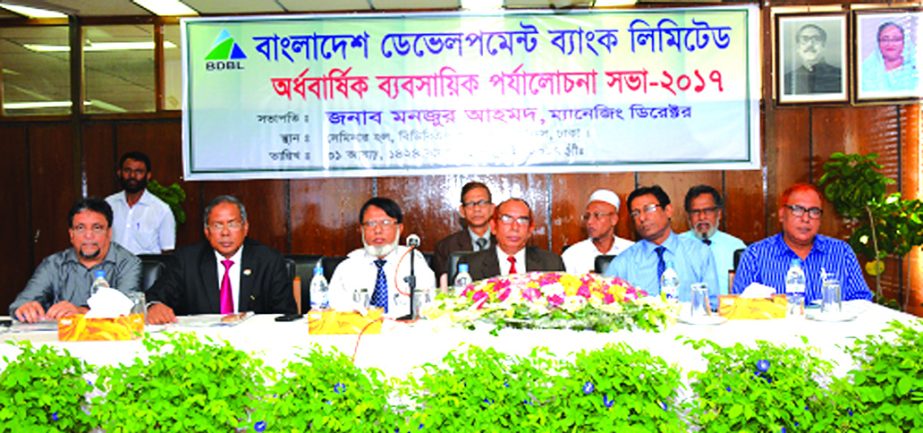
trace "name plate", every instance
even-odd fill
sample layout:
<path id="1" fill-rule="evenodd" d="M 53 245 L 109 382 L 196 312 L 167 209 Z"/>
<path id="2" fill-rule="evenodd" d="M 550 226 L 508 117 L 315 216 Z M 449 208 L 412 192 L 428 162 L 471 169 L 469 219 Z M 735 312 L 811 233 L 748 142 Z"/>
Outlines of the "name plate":
<path id="1" fill-rule="evenodd" d="M 87 318 L 82 313 L 63 318 L 58 321 L 58 341 L 113 341 L 138 339 L 142 337 L 144 332 L 144 314 L 132 314 L 115 318 Z"/>
<path id="2" fill-rule="evenodd" d="M 381 331 L 383 310 L 379 308 L 371 308 L 366 315 L 362 315 L 356 312 L 345 312 L 329 310 L 313 311 L 309 311 L 308 316 L 309 334 L 316 334 L 320 335 L 327 334 L 379 334 Z"/>
<path id="3" fill-rule="evenodd" d="M 775 294 L 770 299 L 762 298 L 743 298 L 736 295 L 723 295 L 719 297 L 719 314 L 731 320 L 740 319 L 759 320 L 783 318 L 786 316 L 787 304 L 787 299 L 785 295 Z"/>

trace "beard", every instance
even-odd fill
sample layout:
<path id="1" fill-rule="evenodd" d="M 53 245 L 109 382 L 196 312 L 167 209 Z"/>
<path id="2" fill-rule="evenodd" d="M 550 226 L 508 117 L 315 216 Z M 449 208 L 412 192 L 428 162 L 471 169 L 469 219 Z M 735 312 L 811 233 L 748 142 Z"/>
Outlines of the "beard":
<path id="1" fill-rule="evenodd" d="M 369 245 L 366 241 L 364 233 L 362 231 L 362 236 L 363 248 L 368 255 L 380 258 L 386 256 L 396 249 L 400 239 L 400 230 L 396 229 L 394 241 L 388 244 L 377 246 Z"/>
<path id="2" fill-rule="evenodd" d="M 711 223 L 705 221 L 701 221 L 694 226 L 693 234 L 698 240 L 711 239 L 717 231 L 717 220 L 715 225 L 709 224 Z"/>
<path id="3" fill-rule="evenodd" d="M 78 250 L 78 254 L 80 258 L 92 260 L 100 256 L 101 250 L 98 245 L 92 245 L 96 248 L 86 253 L 82 245 Z"/>
<path id="4" fill-rule="evenodd" d="M 123 190 L 127 192 L 132 194 L 137 193 L 145 189 L 147 184 L 147 180 L 143 179 L 139 181 L 129 178 L 120 177 L 120 184 Z"/>

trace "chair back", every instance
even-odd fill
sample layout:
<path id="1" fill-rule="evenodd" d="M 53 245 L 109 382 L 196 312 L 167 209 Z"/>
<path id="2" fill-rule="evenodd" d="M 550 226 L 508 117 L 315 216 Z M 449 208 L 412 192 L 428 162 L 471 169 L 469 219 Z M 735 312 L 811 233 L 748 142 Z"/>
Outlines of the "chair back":
<path id="1" fill-rule="evenodd" d="M 289 272 L 289 278 L 293 281 L 295 276 L 299 277 L 301 281 L 301 289 L 300 298 L 301 312 L 307 311 L 310 306 L 310 284 L 313 277 L 314 268 L 322 259 L 322 255 L 304 254 L 290 254 L 286 256 L 286 267 L 293 267 Z"/>
<path id="2" fill-rule="evenodd" d="M 447 282 L 450 287 L 454 284 L 455 278 L 458 273 L 458 264 L 468 262 L 462 258 L 475 253 L 474 251 L 469 251 L 461 250 L 459 251 L 454 251 L 449 254 L 449 269 Z"/>
<path id="3" fill-rule="evenodd" d="M 330 282 L 337 266 L 342 262 L 348 258 L 345 256 L 324 256 L 321 260 L 321 265 L 322 263 L 325 278 Z"/>
<path id="4" fill-rule="evenodd" d="M 741 259 L 742 255 L 745 251 L 745 248 L 741 248 L 734 251 L 733 256 L 733 269 L 736 271 L 737 268 Z"/>
<path id="5" fill-rule="evenodd" d="M 597 255 L 594 261 L 594 271 L 599 274 L 604 274 L 611 261 L 617 256 L 615 255 Z"/>
<path id="6" fill-rule="evenodd" d="M 164 263 L 158 260 L 142 259 L 141 266 L 141 290 L 145 292 L 150 289 L 166 269 Z"/>

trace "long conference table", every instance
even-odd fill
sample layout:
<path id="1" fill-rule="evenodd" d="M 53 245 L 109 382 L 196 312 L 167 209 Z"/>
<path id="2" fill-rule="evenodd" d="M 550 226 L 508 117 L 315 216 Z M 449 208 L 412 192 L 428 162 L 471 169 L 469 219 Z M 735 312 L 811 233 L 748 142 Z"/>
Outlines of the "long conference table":
<path id="1" fill-rule="evenodd" d="M 480 325 L 474 330 L 464 329 L 445 320 L 421 320 L 411 323 L 385 321 L 380 334 L 352 335 L 309 335 L 306 319 L 290 322 L 274 322 L 275 315 L 257 315 L 234 326 L 209 327 L 174 325 L 147 327 L 149 338 L 163 338 L 164 332 L 193 332 L 219 341 L 223 340 L 262 359 L 270 366 L 281 367 L 315 345 L 353 355 L 356 365 L 363 368 L 374 367 L 393 377 L 404 377 L 426 363 L 439 363 L 447 353 L 471 345 L 494 349 L 512 355 L 528 355 L 535 346 L 547 347 L 555 356 L 568 357 L 582 350 L 593 350 L 613 342 L 623 342 L 637 350 L 646 350 L 687 370 L 705 370 L 707 366 L 700 353 L 677 337 L 708 339 L 725 346 L 737 343 L 749 344 L 761 340 L 803 348 L 801 337 L 807 337 L 809 346 L 817 348 L 820 357 L 835 362 L 835 376 L 844 376 L 854 363 L 843 349 L 856 338 L 879 333 L 892 320 L 908 322 L 920 319 L 864 300 L 844 303 L 844 310 L 859 312 L 854 320 L 838 322 L 821 322 L 800 317 L 770 320 L 735 320 L 711 326 L 676 323 L 658 333 L 635 331 L 600 333 L 587 331 L 502 329 L 496 336 L 491 334 L 492 325 Z M 60 342 L 55 331 L 22 331 L 15 325 L 12 329 L 0 330 L 0 340 L 9 341 L 25 340 L 66 349 L 72 354 L 94 365 L 131 364 L 137 356 L 145 357 L 146 352 L 140 340 L 103 342 Z M 0 356 L 17 357 L 19 349 L 13 345 L 0 343 Z M 0 359 L 0 369 L 5 367 Z"/>

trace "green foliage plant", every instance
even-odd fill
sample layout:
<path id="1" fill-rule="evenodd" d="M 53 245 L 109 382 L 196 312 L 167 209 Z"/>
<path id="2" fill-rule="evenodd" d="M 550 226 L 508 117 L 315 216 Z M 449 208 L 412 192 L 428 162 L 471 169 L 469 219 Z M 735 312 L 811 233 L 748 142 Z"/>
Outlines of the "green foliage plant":
<path id="1" fill-rule="evenodd" d="M 93 421 L 87 410 L 86 395 L 94 388 L 86 379 L 93 371 L 85 362 L 73 356 L 66 350 L 61 351 L 47 344 L 36 348 L 29 340 L 16 343 L 20 350 L 19 356 L 14 360 L 3 357 L 5 367 L 0 373 L 0 432 L 87 432 L 92 430 Z"/>
<path id="2" fill-rule="evenodd" d="M 899 433 L 923 433 L 923 322 L 903 323 L 895 321 L 890 324 L 881 335 L 873 335 L 855 340 L 852 346 L 845 349 L 853 358 L 856 367 L 848 373 L 847 379 L 842 384 L 841 397 L 848 410 L 851 431 Z"/>
<path id="3" fill-rule="evenodd" d="M 679 404 L 678 393 L 682 387 L 682 372 L 677 366 L 669 365 L 661 358 L 644 351 L 635 351 L 623 343 L 607 345 L 601 349 L 577 353 L 574 362 L 568 365 L 561 381 L 560 410 L 568 422 L 569 431 L 616 432 L 686 432 L 686 426 L 681 416 L 685 409 Z"/>
<path id="4" fill-rule="evenodd" d="M 206 337 L 204 341 L 189 333 L 168 334 L 166 339 L 145 337 L 143 343 L 149 353 L 146 362 L 139 357 L 130 365 L 100 367 L 96 385 L 103 394 L 93 399 L 94 413 L 103 429 L 108 433 L 151 432 L 193 432 L 230 431 L 249 424 L 249 414 L 256 404 L 256 400 L 264 395 L 266 370 L 261 361 L 233 347 L 227 342 L 217 343 Z"/>
<path id="5" fill-rule="evenodd" d="M 164 186 L 152 178 L 148 184 L 148 190 L 153 194 L 169 205 L 173 214 L 177 224 L 183 224 L 186 220 L 186 214 L 182 207 L 183 202 L 186 200 L 186 193 L 178 183 L 174 183 L 168 186 Z"/>
<path id="6" fill-rule="evenodd" d="M 802 347 L 792 348 L 757 340 L 754 346 L 736 345 L 725 348 L 709 340 L 686 340 L 695 348 L 701 351 L 708 364 L 707 371 L 689 371 L 690 386 L 696 398 L 691 402 L 690 423 L 707 433 L 810 432 L 838 432 L 845 416 L 844 410 L 837 407 L 826 384 L 830 382 L 832 364 L 817 357 L 812 349 Z"/>
<path id="7" fill-rule="evenodd" d="M 887 187 L 896 182 L 880 173 L 882 166 L 876 162 L 878 154 L 872 153 L 865 155 L 834 152 L 823 166 L 824 172 L 818 182 L 823 187 L 826 199 L 832 203 L 836 210 L 845 220 L 852 232 L 848 241 L 854 250 L 867 259 L 866 272 L 875 277 L 877 299 L 882 302 L 880 276 L 884 269 L 883 259 L 889 256 L 903 257 L 915 246 L 923 245 L 923 200 L 904 200 L 900 193 L 887 194 Z"/>
<path id="8" fill-rule="evenodd" d="M 275 382 L 269 387 L 268 396 L 263 399 L 251 417 L 252 424 L 246 431 L 300 432 L 307 431 L 340 432 L 393 432 L 399 422 L 388 401 L 391 390 L 380 371 L 376 369 L 363 370 L 353 364 L 350 358 L 338 351 L 325 352 L 315 345 L 307 355 L 302 355 L 298 361 L 291 362 L 273 378 Z"/>

